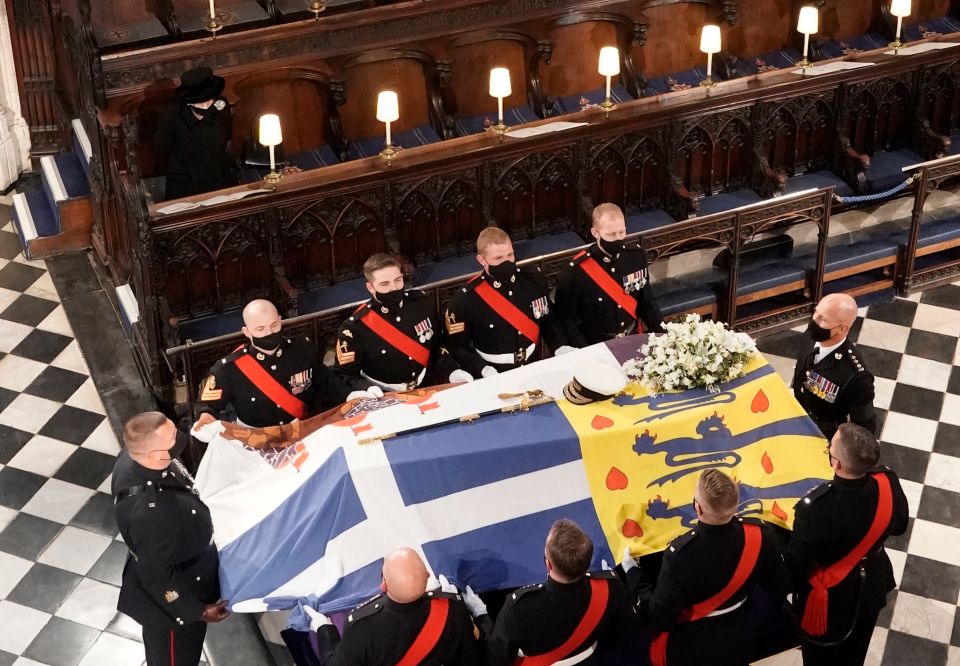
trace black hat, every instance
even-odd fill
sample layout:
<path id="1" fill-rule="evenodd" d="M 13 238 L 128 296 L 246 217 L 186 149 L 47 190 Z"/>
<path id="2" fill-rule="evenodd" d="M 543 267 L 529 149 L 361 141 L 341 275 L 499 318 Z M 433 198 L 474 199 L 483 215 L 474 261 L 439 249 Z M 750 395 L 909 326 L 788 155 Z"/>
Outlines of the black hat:
<path id="1" fill-rule="evenodd" d="M 627 379 L 623 372 L 619 369 L 601 363 L 587 366 L 577 371 L 575 377 L 563 389 L 564 396 L 569 402 L 580 405 L 605 400 L 624 390 L 627 384 Z"/>
<path id="2" fill-rule="evenodd" d="M 181 77 L 181 85 L 175 92 L 184 103 L 198 103 L 217 98 L 224 90 L 225 82 L 222 77 L 214 75 L 210 67 L 202 66 L 184 72 Z"/>

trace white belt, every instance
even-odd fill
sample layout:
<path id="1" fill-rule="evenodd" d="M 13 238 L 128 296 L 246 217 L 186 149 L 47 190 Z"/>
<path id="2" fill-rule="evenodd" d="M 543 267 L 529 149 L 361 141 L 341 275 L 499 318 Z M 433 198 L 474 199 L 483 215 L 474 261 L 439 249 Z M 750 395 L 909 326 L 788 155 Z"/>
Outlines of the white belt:
<path id="1" fill-rule="evenodd" d="M 511 353 L 493 354 L 484 352 L 478 349 L 477 352 L 482 358 L 490 363 L 502 365 L 512 365 L 516 363 L 516 353 Z M 530 359 L 536 347 L 536 343 L 534 343 L 525 349 L 525 358 Z"/>
<path id="2" fill-rule="evenodd" d="M 588 648 L 577 654 L 567 658 L 553 662 L 552 666 L 571 666 L 582 662 L 589 658 L 595 651 L 597 646 L 596 641 L 588 647 Z M 523 654 L 522 650 L 518 650 L 518 656 L 522 658 L 527 656 Z"/>
<path id="3" fill-rule="evenodd" d="M 723 609 L 714 611 L 704 617 L 714 617 L 723 615 L 733 611 L 743 606 L 747 599 L 747 596 L 740 600 L 740 601 L 733 605 Z"/>
<path id="4" fill-rule="evenodd" d="M 381 381 L 371 377 L 361 370 L 360 375 L 367 380 L 383 388 L 397 392 L 401 392 L 409 390 L 408 383 L 389 383 Z M 425 367 L 416 378 L 416 386 L 419 386 L 423 380 L 427 369 Z"/>

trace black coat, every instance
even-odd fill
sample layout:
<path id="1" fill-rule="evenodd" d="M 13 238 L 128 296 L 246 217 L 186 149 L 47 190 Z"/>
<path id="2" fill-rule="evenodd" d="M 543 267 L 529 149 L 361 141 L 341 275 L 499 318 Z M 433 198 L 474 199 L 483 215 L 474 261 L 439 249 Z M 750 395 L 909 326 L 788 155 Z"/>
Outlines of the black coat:
<path id="1" fill-rule="evenodd" d="M 265 354 L 252 347 L 249 342 L 214 364 L 200 388 L 199 402 L 202 409 L 222 418 L 228 405 L 232 406 L 237 418 L 248 427 L 264 427 L 289 423 L 296 417 L 269 398 L 263 389 L 255 384 L 236 366 L 235 361 L 242 356 L 249 355 L 278 383 L 306 405 L 305 418 L 346 401 L 349 390 L 337 374 L 320 361 L 309 339 L 284 338 L 279 349 L 272 355 Z"/>
<path id="2" fill-rule="evenodd" d="M 828 354 L 818 363 L 813 362 L 815 358 L 813 344 L 806 348 L 797 363 L 792 383 L 795 397 L 828 439 L 832 438 L 839 424 L 849 421 L 861 425 L 876 434 L 877 422 L 873 404 L 874 396 L 874 377 L 864 365 L 854 343 L 847 339 L 839 347 Z"/>
<path id="3" fill-rule="evenodd" d="M 145 468 L 137 463 L 123 449 L 116 460 L 111 487 L 116 502 L 115 514 L 120 533 L 131 552 L 124 567 L 118 609 L 144 626 L 172 628 L 200 621 L 204 606 L 217 601 L 220 593 L 217 550 L 212 544 L 213 528 L 208 508 L 192 490 L 192 483 L 172 466 L 162 471 Z M 123 497 L 133 488 L 138 489 L 136 493 Z"/>
<path id="4" fill-rule="evenodd" d="M 615 256 L 608 256 L 595 244 L 572 259 L 569 266 L 560 272 L 555 297 L 556 315 L 562 326 L 567 344 L 580 347 L 605 341 L 624 334 L 636 331 L 634 318 L 622 309 L 580 266 L 586 259 L 591 258 L 606 271 L 623 290 L 637 301 L 637 315 L 647 331 L 662 332 L 662 316 L 651 286 L 645 253 L 638 244 L 632 243 Z"/>
<path id="5" fill-rule="evenodd" d="M 771 598 L 783 598 L 788 588 L 788 574 L 782 558 L 777 535 L 759 520 L 737 518 L 724 525 L 699 524 L 688 532 L 674 540 L 665 552 L 661 569 L 654 585 L 650 585 L 640 567 L 632 568 L 626 574 L 638 617 L 655 632 L 670 631 L 667 645 L 668 663 L 672 666 L 697 666 L 701 664 L 746 664 L 753 657 L 754 643 L 753 630 L 748 617 L 748 604 L 744 601 L 755 584 L 762 586 Z M 729 584 L 743 552 L 744 544 L 743 522 L 762 525 L 762 541 L 759 556 L 749 579 L 717 611 L 743 604 L 729 612 L 691 622 L 679 622 L 681 613 L 717 594 Z"/>
<path id="6" fill-rule="evenodd" d="M 606 608 L 596 628 L 569 656 L 582 652 L 596 642 L 600 650 L 607 649 L 625 639 L 634 628 L 633 620 L 626 591 L 613 572 L 606 571 L 588 575 L 573 583 L 563 584 L 550 578 L 544 583 L 521 588 L 510 594 L 499 614 L 492 632 L 487 639 L 488 663 L 494 666 L 513 664 L 520 649 L 526 655 L 540 655 L 555 649 L 564 644 L 573 634 L 585 614 L 591 597 L 590 578 L 600 579 L 609 585 L 609 594 Z M 593 656 L 580 663 L 587 664 L 602 664 L 599 657 Z"/>
<path id="7" fill-rule="evenodd" d="M 787 563 L 791 570 L 801 615 L 809 589 L 808 576 L 816 569 L 834 564 L 851 552 L 867 533 L 875 515 L 878 501 L 878 484 L 869 474 L 859 479 L 851 480 L 837 477 L 813 489 L 796 505 L 794 529 L 785 553 Z M 859 567 L 855 567 L 849 576 L 829 592 L 828 633 L 823 640 L 838 640 L 852 626 L 857 600 L 862 597 L 859 611 L 862 617 L 871 617 L 885 606 L 887 593 L 895 587 L 891 563 L 882 545 L 887 536 L 904 534 L 908 524 L 908 504 L 896 474 L 887 468 L 880 468 L 889 477 L 893 498 L 893 512 L 889 527 L 862 563 L 865 577 L 861 592 Z"/>
<path id="8" fill-rule="evenodd" d="M 418 386 L 447 383 L 451 372 L 459 367 L 442 345 L 443 327 L 437 312 L 434 300 L 420 291 L 406 291 L 400 306 L 392 309 L 372 299 L 360 306 L 340 327 L 337 343 L 337 366 L 350 388 L 361 391 L 373 383 L 362 376 L 366 375 L 380 383 L 403 385 L 402 390 L 410 390 Z M 426 367 L 387 342 L 364 322 L 365 318 L 372 315 L 383 318 L 402 333 L 430 350 L 429 361 Z"/>
<path id="9" fill-rule="evenodd" d="M 213 113 L 208 118 L 198 119 L 189 106 L 182 104 L 161 117 L 154 140 L 155 150 L 160 158 L 166 157 L 166 186 L 165 199 L 169 200 L 235 186 L 238 181 L 235 161 L 229 150 L 232 127 L 232 118 L 229 106 Z"/>

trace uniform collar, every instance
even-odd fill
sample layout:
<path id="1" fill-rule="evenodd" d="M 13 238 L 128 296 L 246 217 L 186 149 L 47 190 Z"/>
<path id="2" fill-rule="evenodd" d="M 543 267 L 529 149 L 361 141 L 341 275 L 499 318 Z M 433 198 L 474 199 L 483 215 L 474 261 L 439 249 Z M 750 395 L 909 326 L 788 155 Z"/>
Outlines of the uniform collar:
<path id="1" fill-rule="evenodd" d="M 158 480 L 170 475 L 167 468 L 161 470 L 157 470 L 146 467 L 137 462 L 133 457 L 129 455 L 129 452 L 125 451 L 126 454 L 131 463 L 131 467 L 136 474 L 144 478 L 152 480 Z"/>
<path id="2" fill-rule="evenodd" d="M 866 486 L 870 478 L 870 474 L 865 474 L 864 476 L 854 479 L 843 478 L 835 475 L 833 481 L 834 486 L 854 488 Z"/>
<path id="3" fill-rule="evenodd" d="M 695 529 L 702 534 L 707 535 L 719 535 L 732 530 L 734 525 L 738 524 L 740 522 L 735 518 L 726 523 L 719 525 L 708 524 L 698 521 Z"/>
<path id="4" fill-rule="evenodd" d="M 384 594 L 385 603 L 384 601 L 385 608 L 399 613 L 406 614 L 413 613 L 420 609 L 426 603 L 427 597 L 424 596 L 412 602 L 406 603 L 402 603 L 392 600 L 388 595 Z"/>
<path id="5" fill-rule="evenodd" d="M 590 256 L 602 264 L 609 264 L 614 262 L 619 259 L 621 252 L 614 255 L 607 255 L 600 247 L 596 240 L 591 246 L 589 252 Z"/>
<path id="6" fill-rule="evenodd" d="M 847 339 L 846 337 L 834 345 L 827 347 L 820 347 L 820 359 L 821 361 L 825 359 L 832 353 L 845 345 Z"/>
<path id="7" fill-rule="evenodd" d="M 562 583 L 548 576 L 545 586 L 546 589 L 562 593 L 569 593 L 574 592 L 582 588 L 587 578 L 583 577 L 570 583 Z"/>

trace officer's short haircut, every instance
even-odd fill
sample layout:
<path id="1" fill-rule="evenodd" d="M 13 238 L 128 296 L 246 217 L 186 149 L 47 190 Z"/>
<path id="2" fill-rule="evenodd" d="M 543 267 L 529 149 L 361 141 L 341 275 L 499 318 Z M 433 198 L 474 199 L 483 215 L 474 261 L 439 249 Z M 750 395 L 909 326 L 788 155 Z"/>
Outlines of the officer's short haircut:
<path id="1" fill-rule="evenodd" d="M 568 519 L 559 519 L 552 526 L 548 537 L 547 554 L 554 568 L 562 575 L 570 579 L 577 579 L 581 577 L 587 572 L 593 557 L 593 543 L 589 536 L 573 521 Z"/>
<path id="2" fill-rule="evenodd" d="M 603 219 L 615 216 L 623 219 L 624 215 L 621 208 L 615 204 L 611 203 L 603 203 L 598 205 L 593 209 L 591 217 L 591 226 L 596 228 Z"/>
<path id="3" fill-rule="evenodd" d="M 396 267 L 402 271 L 399 261 L 394 256 L 384 253 L 377 253 L 372 255 L 364 262 L 363 269 L 364 275 L 368 283 L 373 283 L 373 275 L 376 271 L 392 267 Z"/>
<path id="4" fill-rule="evenodd" d="M 841 460 L 841 463 L 849 473 L 858 476 L 863 476 L 876 466 L 880 456 L 880 447 L 877 439 L 869 430 L 857 424 L 851 423 L 844 423 L 839 425 L 838 430 L 839 435 L 838 442 L 840 450 L 836 452 Z"/>
<path id="5" fill-rule="evenodd" d="M 157 430 L 166 423 L 167 417 L 159 411 L 150 411 L 138 414 L 132 417 L 125 423 L 123 433 L 124 442 L 127 447 L 136 451 L 142 448 L 141 443 L 146 439 L 152 437 Z"/>
<path id="6" fill-rule="evenodd" d="M 485 253 L 489 245 L 496 245 L 505 244 L 511 241 L 509 234 L 499 227 L 486 227 L 479 234 L 477 240 L 477 253 L 481 255 Z"/>
<path id="7" fill-rule="evenodd" d="M 739 503 L 739 487 L 733 479 L 720 470 L 711 468 L 703 471 L 700 476 L 698 486 L 702 500 L 706 502 L 711 513 L 722 515 L 734 513 Z"/>

